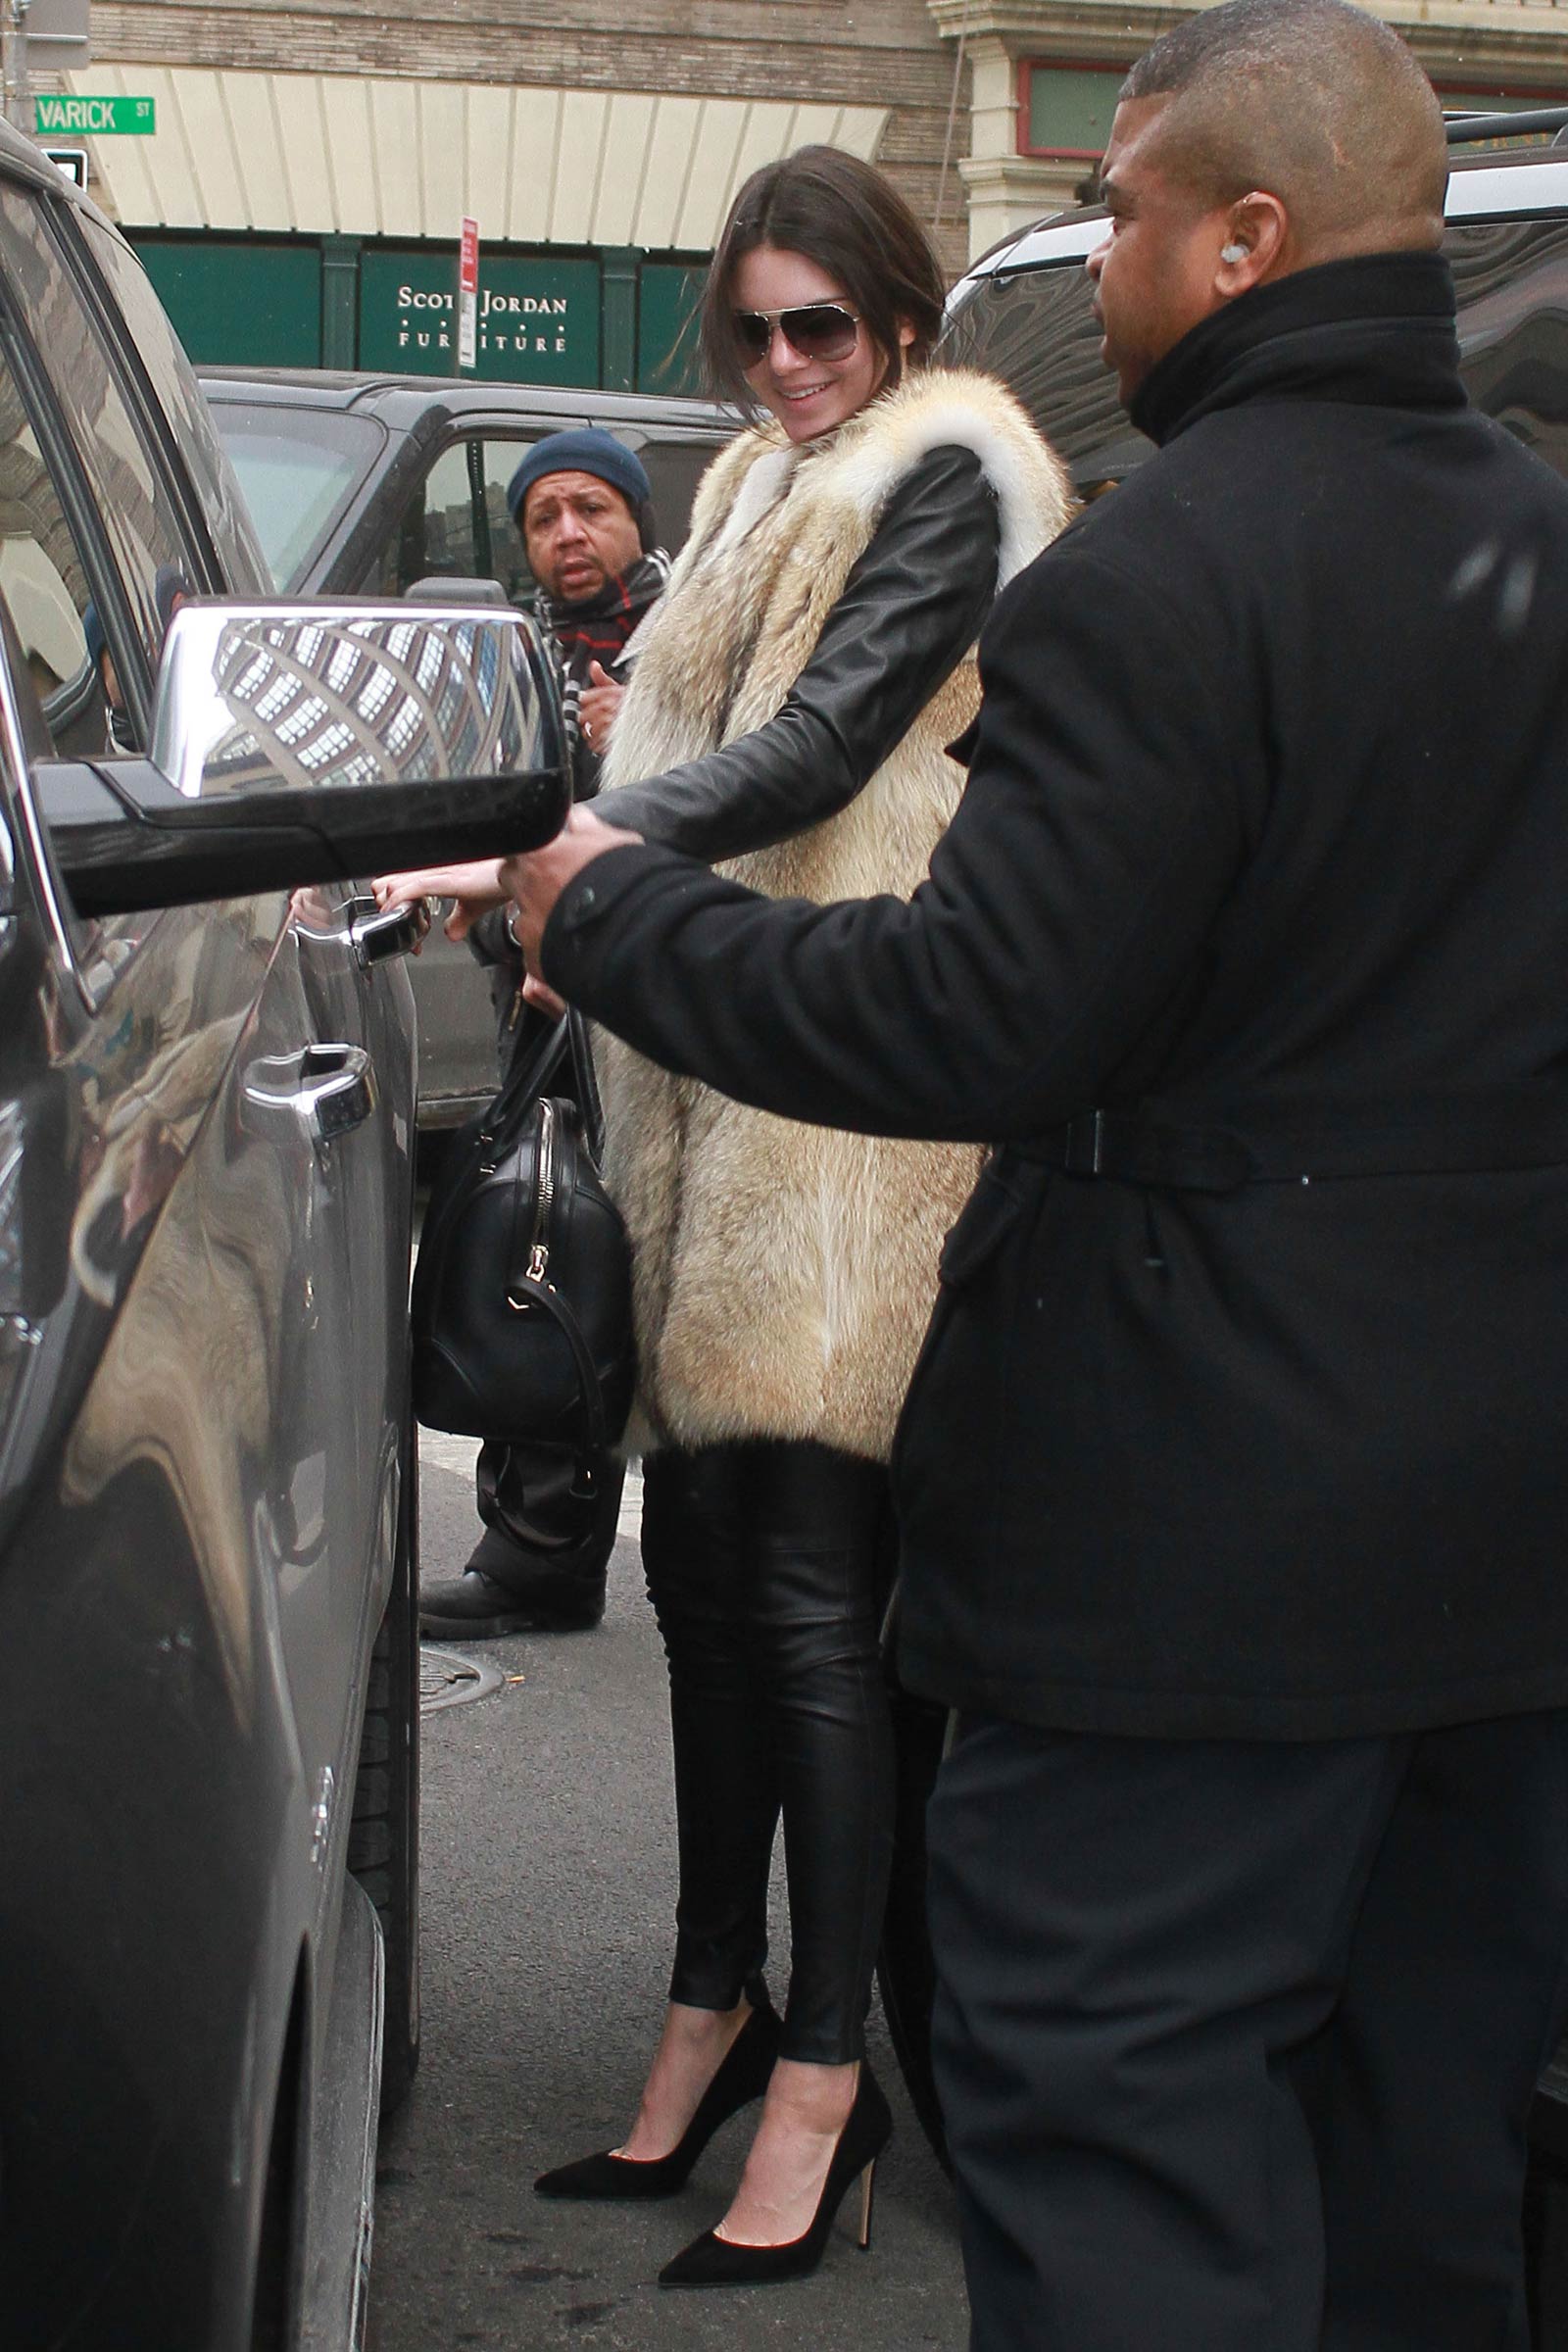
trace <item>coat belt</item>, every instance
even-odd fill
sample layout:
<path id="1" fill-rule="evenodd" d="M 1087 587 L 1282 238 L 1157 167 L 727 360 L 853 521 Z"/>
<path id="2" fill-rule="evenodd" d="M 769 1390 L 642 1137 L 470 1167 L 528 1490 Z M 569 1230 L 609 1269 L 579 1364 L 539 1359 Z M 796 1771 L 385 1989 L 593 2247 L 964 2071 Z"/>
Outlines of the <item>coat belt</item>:
<path id="1" fill-rule="evenodd" d="M 1293 1104 L 1287 1111 L 1258 1107 L 1211 1121 L 1164 1113 L 1152 1104 L 1094 1109 L 1038 1138 L 1007 1142 L 1003 1149 L 1018 1157 L 1080 1178 L 1120 1180 L 1151 1187 L 1224 1193 L 1254 1182 L 1297 1182 L 1345 1177 L 1499 1172 L 1568 1163 L 1568 1092 L 1556 1087 L 1517 1086 L 1444 1099 L 1365 1101 L 1356 1104 Z"/>

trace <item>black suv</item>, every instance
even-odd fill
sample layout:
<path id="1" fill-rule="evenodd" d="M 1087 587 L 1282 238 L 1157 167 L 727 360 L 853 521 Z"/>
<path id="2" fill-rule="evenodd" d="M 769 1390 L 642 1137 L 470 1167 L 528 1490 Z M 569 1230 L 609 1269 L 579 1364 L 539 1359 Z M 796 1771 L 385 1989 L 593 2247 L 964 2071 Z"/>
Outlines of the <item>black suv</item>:
<path id="1" fill-rule="evenodd" d="M 278 591 L 400 596 L 429 576 L 490 577 L 514 604 L 526 603 L 536 585 L 505 500 L 505 486 L 529 445 L 549 432 L 600 424 L 637 453 L 649 475 L 662 534 L 672 549 L 681 543 L 700 473 L 739 421 L 730 410 L 698 399 L 564 390 L 462 379 L 382 376 L 321 370 L 211 368 L 200 376 L 226 453 L 234 466 Z"/>
<path id="2" fill-rule="evenodd" d="M 1464 375 L 1473 401 L 1568 475 L 1568 153 L 1548 147 L 1464 153 L 1466 146 L 1517 134 L 1521 117 L 1496 117 L 1449 125 L 1455 156 L 1448 191 L 1446 248 L 1456 280 Z M 1009 383 L 1064 458 L 1081 497 L 1094 496 L 1153 455 L 1152 445 L 1131 427 L 1116 399 L 1114 378 L 1100 360 L 1101 329 L 1092 313 L 1084 260 L 1107 235 L 1106 215 L 1097 207 L 1062 213 L 1001 242 L 971 268 L 951 295 L 940 357 L 953 366 L 977 366 Z M 1564 110 L 1528 119 L 1550 126 L 1568 121 Z"/>
<path id="3" fill-rule="evenodd" d="M 510 612 L 279 605 L 195 379 L 131 250 L 28 141 L 0 124 L 0 2338 L 11 2352 L 274 2352 L 362 2341 L 377 2109 L 408 2083 L 418 2043 L 416 1522 L 406 1341 L 415 1078 L 412 995 L 398 956 L 418 925 L 383 916 L 353 876 L 501 844 L 514 817 L 536 845 L 564 814 L 558 716 L 537 633 Z"/>

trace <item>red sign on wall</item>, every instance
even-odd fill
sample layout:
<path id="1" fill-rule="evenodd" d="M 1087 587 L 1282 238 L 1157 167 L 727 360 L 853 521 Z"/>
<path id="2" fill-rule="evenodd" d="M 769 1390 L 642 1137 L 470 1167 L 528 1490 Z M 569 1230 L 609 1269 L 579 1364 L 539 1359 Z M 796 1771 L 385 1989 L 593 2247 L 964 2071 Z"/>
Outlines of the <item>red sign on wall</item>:
<path id="1" fill-rule="evenodd" d="M 474 368 L 477 357 L 477 309 L 479 247 L 478 223 L 475 220 L 465 217 L 461 224 L 459 286 L 459 368 Z"/>

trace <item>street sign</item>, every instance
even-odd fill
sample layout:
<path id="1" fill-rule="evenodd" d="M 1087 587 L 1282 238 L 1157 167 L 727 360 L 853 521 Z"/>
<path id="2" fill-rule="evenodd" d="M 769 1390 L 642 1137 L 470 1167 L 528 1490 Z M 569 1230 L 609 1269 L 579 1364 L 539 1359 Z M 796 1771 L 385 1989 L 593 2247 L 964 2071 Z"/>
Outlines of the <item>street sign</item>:
<path id="1" fill-rule="evenodd" d="M 84 67 L 90 60 L 90 0 L 31 0 L 18 27 L 27 43 L 29 63 L 44 70 Z"/>
<path id="2" fill-rule="evenodd" d="M 152 97 L 85 96 L 52 93 L 34 98 L 34 129 L 39 138 L 88 134 L 94 136 L 156 133 L 155 103 Z"/>
<path id="3" fill-rule="evenodd" d="M 84 191 L 87 185 L 87 152 L 84 148 L 46 146 L 43 151 L 47 159 L 80 189 Z"/>
<path id="4" fill-rule="evenodd" d="M 461 224 L 459 286 L 459 368 L 475 368 L 477 360 L 477 307 L 479 245 L 477 220 L 464 216 Z"/>

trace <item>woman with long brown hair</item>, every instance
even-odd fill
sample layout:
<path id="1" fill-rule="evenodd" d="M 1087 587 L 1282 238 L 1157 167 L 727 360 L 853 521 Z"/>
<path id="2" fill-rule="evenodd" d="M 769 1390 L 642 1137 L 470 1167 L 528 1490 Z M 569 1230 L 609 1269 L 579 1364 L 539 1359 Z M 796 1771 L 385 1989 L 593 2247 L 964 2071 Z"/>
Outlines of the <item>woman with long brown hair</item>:
<path id="1" fill-rule="evenodd" d="M 630 1444 L 644 1454 L 643 1559 L 669 1664 L 680 1878 L 670 2002 L 635 2120 L 624 2144 L 543 2176 L 545 2196 L 643 2198 L 676 2191 L 720 2122 L 760 2096 L 763 2114 L 724 2220 L 662 2273 L 665 2284 L 751 2282 L 808 2271 L 850 2180 L 869 2173 L 891 2128 L 886 2102 L 864 2063 L 863 2032 L 891 1852 L 894 1757 L 876 1636 L 893 1554 L 885 1471 L 895 1423 L 935 1291 L 939 1244 L 974 1183 L 975 1151 L 831 1134 L 768 1118 L 661 1071 L 608 1037 L 601 1041 L 608 1180 L 632 1238 L 641 1393 Z M 829 901 L 915 889 L 957 800 L 963 772 L 947 751 L 978 708 L 972 644 L 998 591 L 1061 526 L 1068 505 L 1062 470 L 1006 392 L 987 378 L 927 368 L 942 318 L 943 284 L 931 248 L 903 200 L 870 166 L 812 146 L 756 172 L 737 196 L 709 276 L 701 332 L 710 374 L 752 421 L 704 476 L 688 540 L 612 723 L 596 811 L 607 821 L 697 854 L 767 892 Z M 780 2018 L 762 1986 L 769 1862 L 782 1818 L 791 1923 L 790 1991 Z M 497 867 L 409 877 L 409 884 L 460 893 L 458 928 L 500 892 Z"/>

